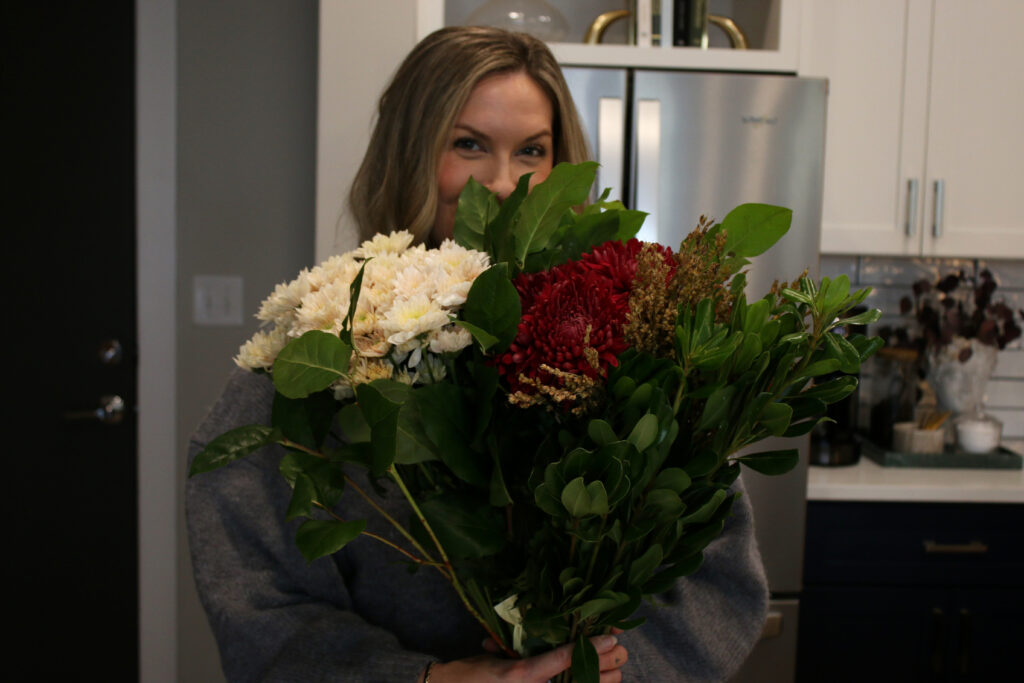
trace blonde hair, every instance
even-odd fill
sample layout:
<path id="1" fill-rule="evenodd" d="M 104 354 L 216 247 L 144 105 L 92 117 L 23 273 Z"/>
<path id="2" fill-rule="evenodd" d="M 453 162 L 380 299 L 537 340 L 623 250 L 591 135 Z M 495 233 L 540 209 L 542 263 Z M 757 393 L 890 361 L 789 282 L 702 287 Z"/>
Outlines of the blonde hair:
<path id="1" fill-rule="evenodd" d="M 410 230 L 419 242 L 428 240 L 437 214 L 437 169 L 447 138 L 473 88 L 483 79 L 496 74 L 522 72 L 531 77 L 549 97 L 553 106 L 554 162 L 579 163 L 589 158 L 585 135 L 563 75 L 553 55 L 542 41 L 527 35 L 486 27 L 447 27 L 430 34 L 417 45 L 399 67 L 379 102 L 376 122 L 364 159 L 349 192 L 349 205 L 363 239 L 400 229 Z"/>

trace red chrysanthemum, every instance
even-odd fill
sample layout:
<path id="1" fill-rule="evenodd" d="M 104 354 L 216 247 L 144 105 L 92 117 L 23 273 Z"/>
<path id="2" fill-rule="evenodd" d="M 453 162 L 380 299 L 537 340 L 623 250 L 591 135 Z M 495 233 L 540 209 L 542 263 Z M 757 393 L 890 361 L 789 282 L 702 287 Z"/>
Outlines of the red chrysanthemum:
<path id="1" fill-rule="evenodd" d="M 636 271 L 636 259 L 645 243 L 634 238 L 624 243 L 617 241 L 609 241 L 594 247 L 591 251 L 580 258 L 579 263 L 582 267 L 604 275 L 611 281 L 617 292 L 628 294 L 632 289 Z M 655 243 L 653 247 L 661 254 L 670 269 L 668 278 L 671 278 L 677 266 L 671 249 Z"/>
<path id="2" fill-rule="evenodd" d="M 523 304 L 523 312 L 516 340 L 498 360 L 499 371 L 505 376 L 513 392 L 533 393 L 533 388 L 520 382 L 520 375 L 551 385 L 559 382 L 540 367 L 544 364 L 562 371 L 595 379 L 606 374 L 607 367 L 617 365 L 617 355 L 627 348 L 622 334 L 628 308 L 628 292 L 618 291 L 611 278 L 601 272 L 583 267 L 577 262 L 570 262 L 546 272 L 520 275 L 515 282 Z"/>

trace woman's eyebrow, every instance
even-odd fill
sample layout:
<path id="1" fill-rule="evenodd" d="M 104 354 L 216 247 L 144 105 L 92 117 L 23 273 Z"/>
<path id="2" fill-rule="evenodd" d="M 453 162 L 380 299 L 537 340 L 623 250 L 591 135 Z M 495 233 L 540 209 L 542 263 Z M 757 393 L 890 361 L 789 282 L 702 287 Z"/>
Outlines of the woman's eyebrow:
<path id="1" fill-rule="evenodd" d="M 456 123 L 454 129 L 460 129 L 471 134 L 473 136 L 487 142 L 491 140 L 490 136 L 470 125 L 463 123 Z M 527 143 L 545 137 L 554 137 L 549 129 L 545 128 L 523 139 Z"/>

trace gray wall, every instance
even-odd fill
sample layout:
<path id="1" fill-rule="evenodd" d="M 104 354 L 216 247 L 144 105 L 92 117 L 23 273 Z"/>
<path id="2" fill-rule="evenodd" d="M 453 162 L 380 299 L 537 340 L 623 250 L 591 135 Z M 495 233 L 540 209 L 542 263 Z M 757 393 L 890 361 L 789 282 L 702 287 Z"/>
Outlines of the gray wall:
<path id="1" fill-rule="evenodd" d="M 314 243 L 314 179 L 316 132 L 317 2 L 313 0 L 177 0 L 178 125 L 177 130 L 177 375 L 178 447 L 182 454 L 178 492 L 184 490 L 184 454 L 190 433 L 217 396 L 239 346 L 256 328 L 252 315 L 276 283 L 294 277 L 300 269 L 312 264 Z M 178 622 L 178 681 L 222 681 L 214 643 L 195 593 L 183 519 L 183 506 L 179 503 Z M 192 286 L 194 275 L 242 276 L 244 324 L 215 327 L 193 324 Z"/>

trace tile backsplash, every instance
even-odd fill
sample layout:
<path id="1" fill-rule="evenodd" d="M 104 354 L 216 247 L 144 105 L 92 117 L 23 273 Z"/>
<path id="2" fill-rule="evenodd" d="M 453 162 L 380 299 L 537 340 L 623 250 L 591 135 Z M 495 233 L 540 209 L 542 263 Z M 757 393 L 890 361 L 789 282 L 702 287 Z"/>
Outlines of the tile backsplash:
<path id="1" fill-rule="evenodd" d="M 991 272 L 998 286 L 993 297 L 994 301 L 1002 300 L 1017 313 L 1018 325 L 1022 327 L 1019 310 L 1024 309 L 1024 260 L 908 258 L 893 257 L 824 255 L 821 259 L 821 275 L 831 277 L 847 274 L 856 289 L 871 286 L 872 292 L 866 303 L 882 311 L 882 318 L 868 331 L 875 334 L 882 325 L 899 326 L 906 319 L 900 315 L 899 305 L 901 298 L 912 294 L 911 284 L 923 277 L 933 283 L 948 274 L 962 272 L 971 279 L 986 268 Z M 1024 339 L 1018 338 L 999 353 L 996 369 L 986 388 L 985 411 L 1002 421 L 1004 438 L 1024 439 Z M 870 408 L 887 393 L 891 376 L 885 363 L 874 359 L 864 365 L 859 392 L 858 423 L 864 429 L 870 427 Z"/>

